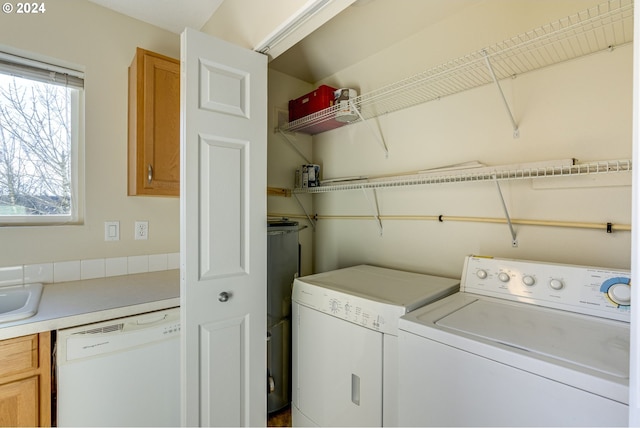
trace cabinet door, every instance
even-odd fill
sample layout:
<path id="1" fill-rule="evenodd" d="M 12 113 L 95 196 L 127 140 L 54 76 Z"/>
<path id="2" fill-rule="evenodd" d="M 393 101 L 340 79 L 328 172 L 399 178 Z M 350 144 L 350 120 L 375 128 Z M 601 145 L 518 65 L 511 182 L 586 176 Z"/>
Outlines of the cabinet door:
<path id="1" fill-rule="evenodd" d="M 0 426 L 39 426 L 39 387 L 38 376 L 33 376 L 28 378 L 0 385 Z"/>
<path id="2" fill-rule="evenodd" d="M 178 61 L 149 51 L 139 49 L 130 68 L 129 131 L 129 195 L 154 195 L 179 196 L 180 162 L 179 132 L 180 128 L 179 116 L 180 96 L 180 73 Z"/>
<path id="3" fill-rule="evenodd" d="M 0 426 L 51 426 L 51 357 L 50 332 L 45 332 L 37 335 L 31 335 L 0 341 Z"/>

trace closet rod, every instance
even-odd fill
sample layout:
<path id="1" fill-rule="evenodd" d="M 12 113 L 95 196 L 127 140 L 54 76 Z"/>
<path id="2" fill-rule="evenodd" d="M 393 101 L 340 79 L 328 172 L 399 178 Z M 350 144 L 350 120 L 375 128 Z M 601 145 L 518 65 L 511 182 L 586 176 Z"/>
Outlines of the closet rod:
<path id="1" fill-rule="evenodd" d="M 523 225 L 553 227 L 577 228 L 588 229 L 599 229 L 607 231 L 631 231 L 631 225 L 627 224 L 594 223 L 590 222 L 577 222 L 527 219 L 510 219 L 513 224 Z M 421 215 L 380 215 L 379 220 L 405 220 L 436 221 L 445 222 L 449 221 L 506 224 L 505 218 L 480 217 L 452 216 L 440 215 L 435 216 Z M 315 215 L 316 220 L 372 220 L 372 216 L 360 215 Z M 269 216 L 275 216 L 291 218 L 307 218 L 303 215 L 287 214 L 269 214 Z"/>

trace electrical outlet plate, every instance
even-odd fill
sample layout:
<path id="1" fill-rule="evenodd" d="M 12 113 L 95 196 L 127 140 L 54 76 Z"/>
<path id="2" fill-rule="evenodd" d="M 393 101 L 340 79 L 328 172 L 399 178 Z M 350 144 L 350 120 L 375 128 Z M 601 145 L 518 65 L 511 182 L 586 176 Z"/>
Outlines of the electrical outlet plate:
<path id="1" fill-rule="evenodd" d="M 135 240 L 147 240 L 148 238 L 148 222 L 146 221 L 136 221 L 135 224 L 134 235 L 135 233 Z"/>

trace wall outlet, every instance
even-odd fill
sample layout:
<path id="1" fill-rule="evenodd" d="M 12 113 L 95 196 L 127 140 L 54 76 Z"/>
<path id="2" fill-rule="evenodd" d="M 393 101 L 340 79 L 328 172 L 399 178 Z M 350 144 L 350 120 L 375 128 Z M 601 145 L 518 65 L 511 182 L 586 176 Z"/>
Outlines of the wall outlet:
<path id="1" fill-rule="evenodd" d="M 136 221 L 135 224 L 135 230 L 134 232 L 135 236 L 135 240 L 147 240 L 148 238 L 148 222 L 146 221 Z"/>
<path id="2" fill-rule="evenodd" d="M 104 223 L 105 233 L 105 241 L 118 241 L 119 239 L 119 222 L 117 221 L 112 221 L 110 222 L 106 222 Z"/>

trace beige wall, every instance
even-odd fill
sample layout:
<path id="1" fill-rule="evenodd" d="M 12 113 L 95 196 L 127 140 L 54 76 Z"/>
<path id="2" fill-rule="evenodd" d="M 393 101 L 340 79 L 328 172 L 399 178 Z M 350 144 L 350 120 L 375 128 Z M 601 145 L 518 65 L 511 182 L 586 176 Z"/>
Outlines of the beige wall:
<path id="1" fill-rule="evenodd" d="M 306 163 L 305 159 L 313 159 L 311 136 L 300 134 L 287 134 L 288 142 L 280 133 L 276 132 L 278 112 L 288 117 L 288 101 L 312 90 L 314 85 L 296 79 L 274 70 L 270 70 L 268 77 L 269 84 L 268 97 L 269 128 L 268 133 L 268 151 L 267 182 L 269 187 L 284 188 L 292 188 L 296 166 Z M 301 245 L 301 275 L 308 275 L 314 273 L 314 259 L 313 246 L 315 235 L 315 231 L 304 217 L 300 204 L 302 204 L 311 216 L 314 212 L 312 195 L 298 195 L 298 200 L 294 197 L 268 196 L 268 215 L 278 218 L 280 213 L 286 216 L 293 213 L 298 215 L 291 219 L 297 221 L 302 229 L 299 234 L 299 241 Z"/>
<path id="2" fill-rule="evenodd" d="M 0 26 L 0 43 L 16 48 L 55 58 L 81 66 L 85 69 L 85 165 L 86 173 L 85 225 L 46 227 L 0 227 L 0 267 L 24 264 L 177 252 L 179 248 L 179 199 L 173 198 L 127 197 L 127 69 L 138 46 L 179 59 L 179 36 L 99 7 L 87 1 L 57 0 L 46 4 L 47 11 L 41 15 L 3 14 Z M 120 221 L 120 242 L 104 242 L 104 221 Z M 149 241 L 136 241 L 132 238 L 135 220 L 147 220 L 149 224 Z"/>
<path id="3" fill-rule="evenodd" d="M 476 160 L 493 165 L 575 158 L 584 161 L 632 158 L 632 46 L 626 46 L 534 72 L 501 83 L 520 128 L 520 139 L 513 139 L 510 123 L 495 87 L 487 86 L 371 120 L 372 127 L 381 129 L 390 150 L 386 160 L 378 142 L 363 123 L 313 136 L 313 161 L 320 164 L 325 178 L 398 173 Z M 315 231 L 314 257 L 316 272 L 362 263 L 367 263 L 459 277 L 464 255 L 473 254 L 630 268 L 631 233 L 553 227 L 515 226 L 519 247 L 513 248 L 506 224 L 394 220 L 384 221 L 381 237 L 375 221 L 333 220 L 320 220 Z M 590 1 L 497 1 L 485 2 L 311 86 L 325 83 L 337 87 L 355 87 L 365 92 L 599 3 Z M 631 224 L 631 179 L 629 173 L 613 181 L 622 181 L 623 186 L 613 185 L 603 178 L 587 178 L 588 188 L 582 183 L 547 181 L 551 189 L 536 189 L 530 180 L 501 184 L 511 218 L 559 221 Z M 504 218 L 495 183 L 437 185 L 377 191 L 381 214 L 488 217 Z M 313 195 L 313 212 L 323 215 L 371 215 L 370 204 L 362 192 L 352 191 Z"/>

